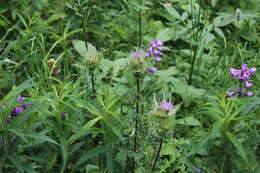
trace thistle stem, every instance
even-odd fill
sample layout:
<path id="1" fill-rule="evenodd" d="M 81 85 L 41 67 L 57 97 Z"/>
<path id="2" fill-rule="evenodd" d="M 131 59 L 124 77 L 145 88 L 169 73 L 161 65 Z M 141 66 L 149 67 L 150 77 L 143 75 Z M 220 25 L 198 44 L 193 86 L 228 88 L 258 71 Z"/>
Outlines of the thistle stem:
<path id="1" fill-rule="evenodd" d="M 137 148 L 137 141 L 138 131 L 137 133 L 138 129 L 139 113 L 139 102 L 140 86 L 140 72 L 136 72 L 136 94 L 137 92 L 136 99 L 136 113 L 135 122 L 135 126 L 134 131 L 135 129 L 134 138 L 134 146 L 133 151 L 136 152 Z M 135 170 L 135 159 L 133 159 L 133 170 Z"/>
<path id="2" fill-rule="evenodd" d="M 138 46 L 140 51 L 141 48 L 142 42 L 142 13 L 141 15 L 142 11 L 140 6 L 139 11 L 139 46 Z"/>
<path id="3" fill-rule="evenodd" d="M 152 166 L 152 171 L 154 172 L 156 165 L 157 162 L 159 157 L 160 153 L 163 143 L 163 138 L 161 138 L 159 147 L 154 160 Z"/>
<path id="4" fill-rule="evenodd" d="M 188 81 L 188 84 L 191 84 L 192 82 L 192 77 L 194 69 L 195 61 L 196 63 L 197 55 L 198 47 L 196 46 L 191 46 L 192 49 L 193 47 L 193 53 L 192 58 L 193 56 L 192 61 L 191 68 Z M 196 44 L 198 41 L 198 37 L 199 35 L 198 28 L 195 34 L 195 28 L 197 28 L 199 26 L 200 22 L 201 6 L 199 6 L 199 12 L 197 20 L 197 24 L 196 25 L 198 26 L 194 26 L 194 22 L 192 18 L 192 28 L 193 38 Z M 192 0 L 191 3 L 191 15 L 193 15 L 193 9 Z M 192 45 L 192 41 L 190 44 Z"/>
<path id="5" fill-rule="evenodd" d="M 94 97 L 95 95 L 95 87 L 94 74 L 94 69 L 90 69 L 91 73 L 91 79 L 92 91 Z"/>
<path id="6" fill-rule="evenodd" d="M 196 63 L 197 52 L 197 48 L 193 48 L 193 57 L 192 61 L 191 68 L 189 76 L 188 84 L 191 84 L 192 82 L 192 77 L 194 69 L 195 61 Z"/>

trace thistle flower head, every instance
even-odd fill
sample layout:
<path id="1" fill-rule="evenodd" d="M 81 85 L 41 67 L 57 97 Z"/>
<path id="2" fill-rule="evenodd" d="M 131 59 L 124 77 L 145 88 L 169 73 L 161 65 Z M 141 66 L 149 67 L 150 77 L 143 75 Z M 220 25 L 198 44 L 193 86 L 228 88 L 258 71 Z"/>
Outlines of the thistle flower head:
<path id="1" fill-rule="evenodd" d="M 166 131 L 172 127 L 174 123 L 175 115 L 176 114 L 178 110 L 180 105 L 176 105 L 174 106 L 172 101 L 164 99 L 161 101 L 159 102 L 158 103 L 154 97 L 154 104 L 152 114 L 159 122 L 160 126 L 160 130 L 165 131 Z"/>
<path id="2" fill-rule="evenodd" d="M 173 108 L 173 103 L 172 105 L 171 101 L 167 101 L 165 100 L 161 102 L 160 105 L 159 104 L 161 110 L 164 111 L 171 111 Z"/>
<path id="3" fill-rule="evenodd" d="M 145 64 L 145 62 L 143 54 L 141 51 L 136 51 L 132 53 L 131 54 L 129 60 L 129 64 L 134 70 L 139 71 L 143 71 Z"/>
<path id="4" fill-rule="evenodd" d="M 164 99 L 159 102 L 158 103 L 154 97 L 154 104 L 153 115 L 157 116 L 158 117 L 169 117 L 175 115 L 179 107 L 179 106 L 180 105 L 174 106 L 172 101 Z"/>
<path id="5" fill-rule="evenodd" d="M 99 65 L 100 59 L 100 55 L 96 49 L 92 44 L 88 43 L 87 46 L 87 52 L 86 52 L 84 57 L 85 61 L 88 66 L 95 67 L 98 63 Z"/>

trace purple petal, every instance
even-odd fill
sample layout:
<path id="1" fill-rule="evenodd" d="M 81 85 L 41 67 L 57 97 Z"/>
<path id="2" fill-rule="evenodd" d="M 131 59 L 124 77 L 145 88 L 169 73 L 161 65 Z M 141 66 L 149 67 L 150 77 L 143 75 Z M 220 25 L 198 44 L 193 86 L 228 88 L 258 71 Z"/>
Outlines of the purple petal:
<path id="1" fill-rule="evenodd" d="M 156 57 L 155 60 L 156 62 L 160 62 L 161 60 L 161 58 L 160 57 Z"/>
<path id="2" fill-rule="evenodd" d="M 21 96 L 19 96 L 16 101 L 19 102 L 21 102 L 25 100 L 25 98 Z"/>
<path id="3" fill-rule="evenodd" d="M 252 92 L 247 92 L 246 95 L 250 97 L 254 95 L 254 93 Z"/>
<path id="4" fill-rule="evenodd" d="M 150 68 L 144 71 L 147 72 L 152 72 L 152 73 L 158 70 L 159 69 L 155 67 L 151 67 L 153 68 Z"/>
<path id="5" fill-rule="evenodd" d="M 245 89 L 250 89 L 253 85 L 253 83 L 251 83 L 247 81 L 246 81 L 245 85 Z"/>
<path id="6" fill-rule="evenodd" d="M 164 101 L 160 103 L 160 109 L 164 111 L 169 111 L 173 109 L 173 106 L 171 102 Z"/>
<path id="7" fill-rule="evenodd" d="M 227 91 L 227 93 L 226 93 L 228 98 L 229 98 L 233 97 L 236 93 L 237 92 L 231 91 Z"/>

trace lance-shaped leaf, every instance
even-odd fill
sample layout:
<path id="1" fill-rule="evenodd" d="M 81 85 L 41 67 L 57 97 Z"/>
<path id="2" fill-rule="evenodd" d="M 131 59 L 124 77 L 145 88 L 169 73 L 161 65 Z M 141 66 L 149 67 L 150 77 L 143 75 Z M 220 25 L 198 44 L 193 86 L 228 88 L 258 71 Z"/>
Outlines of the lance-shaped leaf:
<path id="1" fill-rule="evenodd" d="M 69 138 L 68 143 L 69 145 L 76 141 L 79 138 L 89 133 L 89 131 L 95 124 L 97 122 L 104 117 L 100 116 L 96 118 L 91 120 L 87 123 L 78 131 Z"/>

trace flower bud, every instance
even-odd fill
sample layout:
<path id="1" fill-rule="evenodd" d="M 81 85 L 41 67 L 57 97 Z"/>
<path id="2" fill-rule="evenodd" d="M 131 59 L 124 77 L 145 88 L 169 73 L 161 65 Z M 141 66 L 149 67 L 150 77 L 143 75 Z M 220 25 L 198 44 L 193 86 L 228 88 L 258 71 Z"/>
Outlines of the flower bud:
<path id="1" fill-rule="evenodd" d="M 236 11 L 236 16 L 237 22 L 239 22 L 241 17 L 241 11 L 242 10 L 238 9 Z"/>
<path id="2" fill-rule="evenodd" d="M 144 56 L 143 56 L 141 52 L 135 51 L 137 52 L 133 52 L 130 57 L 129 62 L 129 66 L 130 64 L 131 68 L 137 71 L 143 71 L 145 64 Z"/>
<path id="3" fill-rule="evenodd" d="M 93 66 L 91 67 L 98 65 L 100 61 L 99 54 L 96 49 L 92 44 L 88 43 L 88 49 L 84 57 L 84 59 L 86 63 L 89 66 Z"/>

